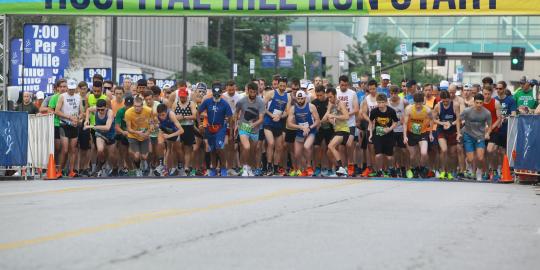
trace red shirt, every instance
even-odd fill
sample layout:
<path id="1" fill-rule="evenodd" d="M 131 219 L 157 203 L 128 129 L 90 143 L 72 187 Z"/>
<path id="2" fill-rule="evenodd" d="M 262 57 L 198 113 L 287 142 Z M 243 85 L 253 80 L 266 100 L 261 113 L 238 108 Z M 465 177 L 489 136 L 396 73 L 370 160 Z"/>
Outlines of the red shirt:
<path id="1" fill-rule="evenodd" d="M 496 102 L 495 99 L 492 98 L 490 102 L 489 103 L 485 103 L 483 104 L 484 108 L 485 108 L 490 111 L 492 120 L 492 124 L 494 124 L 497 120 L 497 115 L 495 103 Z M 494 132 L 498 130 L 498 128 L 493 129 L 493 133 Z"/>

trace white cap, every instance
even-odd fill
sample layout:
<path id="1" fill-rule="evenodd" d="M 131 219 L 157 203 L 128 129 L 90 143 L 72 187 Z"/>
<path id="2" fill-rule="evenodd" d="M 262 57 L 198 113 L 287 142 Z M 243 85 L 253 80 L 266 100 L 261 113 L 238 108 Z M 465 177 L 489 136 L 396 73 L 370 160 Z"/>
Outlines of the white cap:
<path id="1" fill-rule="evenodd" d="M 300 87 L 300 88 L 305 89 L 309 88 L 308 87 L 308 83 L 302 83 Z"/>
<path id="2" fill-rule="evenodd" d="M 305 92 L 301 90 L 299 90 L 298 92 L 297 90 L 296 97 L 299 98 L 305 98 L 307 96 Z"/>
<path id="3" fill-rule="evenodd" d="M 307 89 L 308 90 L 315 89 L 315 88 L 314 84 L 310 84 L 312 83 L 308 84 Z"/>
<path id="4" fill-rule="evenodd" d="M 445 80 L 444 80 L 440 82 L 439 89 L 442 90 L 448 90 L 449 84 L 449 82 Z"/>
<path id="5" fill-rule="evenodd" d="M 77 87 L 77 82 L 74 80 L 69 79 L 67 83 L 68 89 L 76 89 Z"/>
<path id="6" fill-rule="evenodd" d="M 41 91 L 37 91 L 39 92 L 36 92 L 35 97 L 36 95 L 36 99 L 44 99 L 44 93 Z"/>
<path id="7" fill-rule="evenodd" d="M 381 79 L 384 80 L 390 80 L 390 75 L 388 74 L 381 74 Z"/>

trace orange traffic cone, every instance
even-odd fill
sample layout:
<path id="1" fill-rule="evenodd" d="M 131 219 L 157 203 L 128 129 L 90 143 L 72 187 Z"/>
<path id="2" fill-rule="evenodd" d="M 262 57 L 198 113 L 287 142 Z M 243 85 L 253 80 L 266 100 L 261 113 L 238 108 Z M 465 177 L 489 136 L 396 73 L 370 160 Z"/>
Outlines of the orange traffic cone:
<path id="1" fill-rule="evenodd" d="M 514 182 L 510 171 L 508 156 L 506 155 L 504 155 L 503 163 L 502 168 L 502 176 L 500 180 L 500 182 L 505 183 L 512 183 Z"/>
<path id="2" fill-rule="evenodd" d="M 58 178 L 56 172 L 56 167 L 55 163 L 54 156 L 53 154 L 50 154 L 49 159 L 47 171 L 45 180 L 55 180 Z"/>

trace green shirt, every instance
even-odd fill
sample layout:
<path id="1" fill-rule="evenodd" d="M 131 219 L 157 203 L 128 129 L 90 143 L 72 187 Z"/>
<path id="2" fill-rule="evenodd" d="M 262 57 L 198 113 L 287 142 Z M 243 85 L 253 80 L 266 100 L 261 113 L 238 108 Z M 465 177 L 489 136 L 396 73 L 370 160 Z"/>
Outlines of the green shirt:
<path id="1" fill-rule="evenodd" d="M 127 109 L 126 107 L 121 107 L 117 112 L 115 119 L 115 124 L 121 125 L 120 126 L 122 130 L 127 130 L 127 126 L 125 121 L 124 119 L 125 113 Z"/>
<path id="2" fill-rule="evenodd" d="M 51 98 L 48 104 L 48 107 L 54 110 L 55 110 L 60 94 L 61 93 L 55 93 Z M 60 120 L 58 116 L 56 114 L 54 117 L 54 125 L 55 127 L 59 127 L 60 125 Z"/>
<path id="3" fill-rule="evenodd" d="M 530 91 L 526 93 L 522 90 L 520 89 L 514 94 L 514 98 L 516 101 L 517 107 L 524 106 L 528 107 L 528 108 L 533 110 L 537 107 L 537 102 L 534 96 L 533 91 L 532 89 L 528 90 Z"/>

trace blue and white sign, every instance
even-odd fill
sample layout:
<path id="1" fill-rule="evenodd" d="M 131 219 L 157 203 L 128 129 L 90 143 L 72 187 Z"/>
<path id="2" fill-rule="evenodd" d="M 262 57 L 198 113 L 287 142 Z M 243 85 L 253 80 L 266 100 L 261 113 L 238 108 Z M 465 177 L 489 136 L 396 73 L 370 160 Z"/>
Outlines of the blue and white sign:
<path id="1" fill-rule="evenodd" d="M 25 68 L 46 68 L 67 69 L 69 65 L 69 26 L 65 25 L 33 24 L 25 24 L 23 33 L 24 49 L 24 59 L 23 63 Z"/>
<path id="2" fill-rule="evenodd" d="M 119 83 L 123 85 L 123 83 L 125 79 L 129 79 L 134 83 L 141 79 L 146 79 L 146 78 L 145 74 L 134 74 L 120 73 L 119 76 Z"/>
<path id="3" fill-rule="evenodd" d="M 176 80 L 166 79 L 156 79 L 156 86 L 157 86 L 161 89 L 163 89 L 165 85 L 169 85 L 169 87 L 175 88 L 176 86 Z"/>
<path id="4" fill-rule="evenodd" d="M 23 68 L 22 57 L 22 39 L 12 39 L 10 43 L 10 85 L 15 86 L 21 86 L 21 90 L 31 92 L 42 91 L 46 93 L 53 93 L 53 85 L 57 79 L 64 78 L 64 70 L 55 68 Z"/>
<path id="5" fill-rule="evenodd" d="M 273 53 L 262 53 L 261 56 L 261 67 L 264 68 L 274 68 L 275 62 L 275 54 Z"/>
<path id="6" fill-rule="evenodd" d="M 28 133 L 28 114 L 25 112 L 20 112 L 0 111 L 0 135 L 0 166 L 23 166 L 27 165 Z"/>
<path id="7" fill-rule="evenodd" d="M 516 156 L 514 168 L 519 169 L 536 171 L 540 171 L 540 162 L 537 161 L 540 159 L 540 136 L 537 135 L 540 133 L 540 115 L 520 115 L 518 118 L 518 128 L 516 144 Z"/>
<path id="8" fill-rule="evenodd" d="M 84 81 L 91 83 L 94 75 L 97 74 L 101 75 L 104 79 L 105 80 L 112 80 L 112 69 L 110 68 L 85 68 L 84 67 L 83 72 Z"/>

